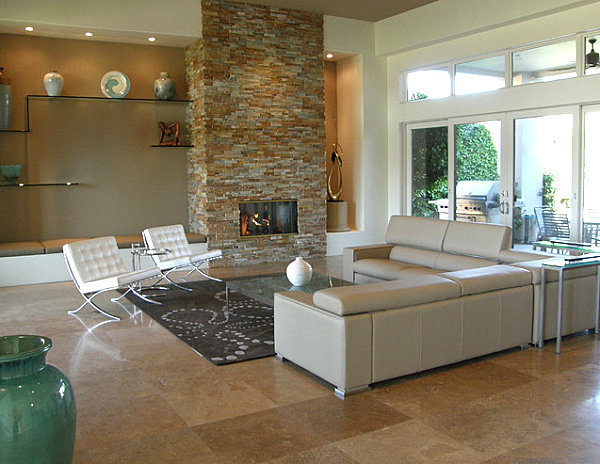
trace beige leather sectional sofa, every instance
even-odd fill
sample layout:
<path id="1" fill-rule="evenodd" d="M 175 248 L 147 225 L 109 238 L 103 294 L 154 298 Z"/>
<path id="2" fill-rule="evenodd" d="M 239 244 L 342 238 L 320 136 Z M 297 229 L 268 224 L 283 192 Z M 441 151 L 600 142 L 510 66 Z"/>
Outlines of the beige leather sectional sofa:
<path id="1" fill-rule="evenodd" d="M 339 396 L 363 390 L 373 383 L 522 345 L 537 342 L 537 325 L 541 263 L 549 254 L 517 251 L 510 248 L 511 228 L 498 225 L 459 222 L 393 215 L 388 226 L 385 244 L 344 249 L 344 279 L 359 285 L 320 290 L 313 295 L 297 291 L 278 293 L 275 297 L 275 349 L 278 357 L 288 359 L 334 385 Z M 595 319 L 595 269 L 585 268 L 568 273 L 565 285 L 565 312 L 563 322 L 563 335 L 594 327 Z M 546 296 L 545 339 L 556 336 L 556 277 L 550 273 Z"/>

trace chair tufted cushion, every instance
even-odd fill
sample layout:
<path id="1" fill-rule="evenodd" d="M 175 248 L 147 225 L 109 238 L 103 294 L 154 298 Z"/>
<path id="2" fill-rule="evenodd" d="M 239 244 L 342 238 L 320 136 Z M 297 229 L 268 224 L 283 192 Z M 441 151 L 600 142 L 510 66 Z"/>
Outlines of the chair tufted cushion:
<path id="1" fill-rule="evenodd" d="M 68 243 L 63 246 L 63 252 L 68 262 L 76 282 L 81 288 L 86 283 L 120 275 L 129 273 L 119 253 L 115 237 L 110 236 Z"/>
<path id="2" fill-rule="evenodd" d="M 181 257 L 189 257 L 192 253 L 187 240 L 183 225 L 178 224 L 145 229 L 142 234 L 148 247 L 157 249 L 163 247 L 172 251 L 164 255 L 153 255 L 153 259 L 157 265 L 164 261 L 171 261 Z"/>

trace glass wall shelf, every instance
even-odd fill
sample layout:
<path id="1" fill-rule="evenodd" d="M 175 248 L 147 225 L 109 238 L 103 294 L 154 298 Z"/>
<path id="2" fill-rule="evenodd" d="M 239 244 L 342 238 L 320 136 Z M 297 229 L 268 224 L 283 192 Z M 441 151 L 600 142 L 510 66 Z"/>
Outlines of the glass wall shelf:
<path id="1" fill-rule="evenodd" d="M 0 181 L 0 187 L 32 187 L 55 186 L 72 186 L 81 185 L 77 182 L 41 182 L 37 183 L 21 182 L 14 182 Z"/>
<path id="2" fill-rule="evenodd" d="M 192 100 L 177 99 L 169 100 L 162 100 L 147 98 L 131 98 L 127 97 L 121 98 L 112 98 L 96 96 L 68 96 L 64 95 L 58 96 L 51 96 L 45 95 L 31 94 L 26 96 L 27 99 L 31 98 L 56 99 L 67 99 L 90 100 L 119 101 L 137 101 L 142 102 L 165 103 L 191 103 Z"/>

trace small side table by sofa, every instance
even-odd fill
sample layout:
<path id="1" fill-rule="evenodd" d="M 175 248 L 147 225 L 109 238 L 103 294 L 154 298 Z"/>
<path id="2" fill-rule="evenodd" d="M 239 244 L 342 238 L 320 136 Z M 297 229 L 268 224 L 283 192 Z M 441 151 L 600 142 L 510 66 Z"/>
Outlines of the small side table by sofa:
<path id="1" fill-rule="evenodd" d="M 545 296 L 546 278 L 547 270 L 555 270 L 559 273 L 558 286 L 557 319 L 556 354 L 559 354 L 561 350 L 562 330 L 563 297 L 564 279 L 564 272 L 571 269 L 584 267 L 595 266 L 597 275 L 596 290 L 595 323 L 595 333 L 599 333 L 600 293 L 600 254 L 589 254 L 578 256 L 567 256 L 564 258 L 547 260 L 542 262 L 541 285 L 540 293 L 538 327 L 539 333 L 538 346 L 543 348 L 544 340 L 543 334 L 544 330 Z"/>

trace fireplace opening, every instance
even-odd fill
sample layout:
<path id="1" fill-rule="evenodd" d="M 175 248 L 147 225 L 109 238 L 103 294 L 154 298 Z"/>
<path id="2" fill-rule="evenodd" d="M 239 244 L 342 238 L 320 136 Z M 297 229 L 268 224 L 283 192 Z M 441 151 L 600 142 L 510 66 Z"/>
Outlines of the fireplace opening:
<path id="1" fill-rule="evenodd" d="M 270 201 L 242 202 L 239 204 L 240 218 L 240 236 L 245 237 L 263 235 L 288 234 L 294 234 L 298 233 L 297 219 L 297 200 L 285 200 L 283 201 Z"/>

